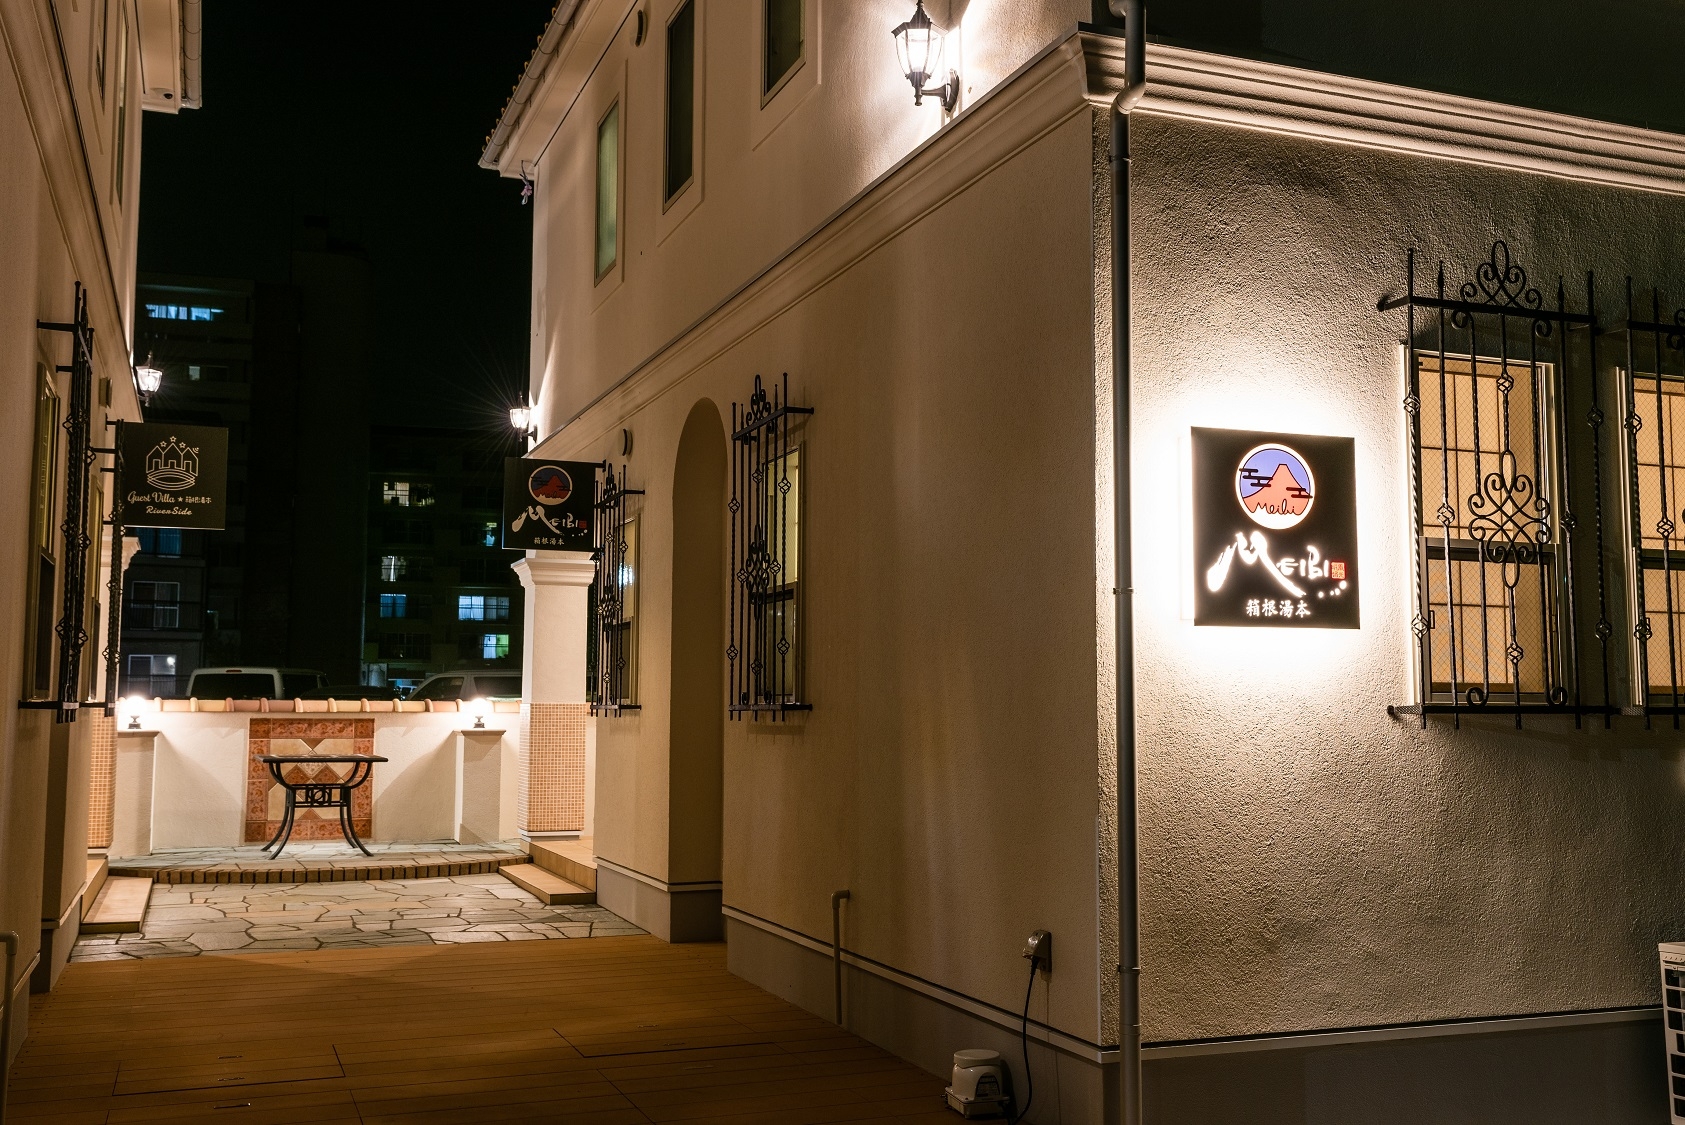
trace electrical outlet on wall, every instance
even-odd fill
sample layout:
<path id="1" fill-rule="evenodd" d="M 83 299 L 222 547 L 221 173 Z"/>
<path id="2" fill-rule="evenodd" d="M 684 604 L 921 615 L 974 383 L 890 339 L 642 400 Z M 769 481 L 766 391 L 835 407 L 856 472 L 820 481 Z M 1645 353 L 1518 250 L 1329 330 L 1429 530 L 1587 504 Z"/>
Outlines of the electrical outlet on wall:
<path id="1" fill-rule="evenodd" d="M 1026 941 L 1022 956 L 1031 960 L 1034 967 L 1050 972 L 1051 968 L 1051 948 L 1052 936 L 1050 932 L 1043 930 L 1037 930 L 1030 935 Z"/>

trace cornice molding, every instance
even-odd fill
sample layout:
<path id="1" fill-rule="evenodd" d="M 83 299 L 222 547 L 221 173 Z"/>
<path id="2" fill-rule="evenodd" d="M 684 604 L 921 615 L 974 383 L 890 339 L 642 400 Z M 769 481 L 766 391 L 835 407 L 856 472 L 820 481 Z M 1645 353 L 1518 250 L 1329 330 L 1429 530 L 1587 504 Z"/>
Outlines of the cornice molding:
<path id="1" fill-rule="evenodd" d="M 1149 43 L 1146 58 L 1147 91 L 1135 112 L 1225 125 L 1401 153 L 1509 169 L 1617 187 L 1670 194 L 1685 194 L 1685 137 L 1677 135 L 1327 73 Z M 1123 40 L 1116 36 L 1081 30 L 1074 37 L 1084 58 L 1087 97 L 1098 106 L 1108 106 L 1123 82 Z"/>

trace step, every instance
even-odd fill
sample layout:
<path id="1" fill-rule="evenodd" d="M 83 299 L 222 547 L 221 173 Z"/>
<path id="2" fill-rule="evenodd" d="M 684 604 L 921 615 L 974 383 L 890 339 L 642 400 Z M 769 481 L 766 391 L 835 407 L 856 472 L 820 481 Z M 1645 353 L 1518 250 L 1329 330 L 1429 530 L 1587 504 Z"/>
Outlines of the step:
<path id="1" fill-rule="evenodd" d="M 578 885 L 534 864 L 526 864 L 504 867 L 499 871 L 502 875 L 546 904 L 551 905 L 569 904 L 574 905 L 595 903 L 596 899 L 595 891 Z"/>
<path id="2" fill-rule="evenodd" d="M 153 884 L 152 879 L 131 877 L 112 876 L 106 879 L 104 887 L 81 924 L 81 931 L 85 933 L 119 933 L 140 932 Z"/>
<path id="3" fill-rule="evenodd" d="M 82 894 L 82 915 L 85 919 L 103 888 L 109 874 L 109 863 L 105 855 L 90 855 L 87 860 L 86 878 Z"/>
<path id="4" fill-rule="evenodd" d="M 534 863 L 545 870 L 592 891 L 596 888 L 596 863 L 591 839 L 573 840 L 533 840 L 524 843 Z"/>

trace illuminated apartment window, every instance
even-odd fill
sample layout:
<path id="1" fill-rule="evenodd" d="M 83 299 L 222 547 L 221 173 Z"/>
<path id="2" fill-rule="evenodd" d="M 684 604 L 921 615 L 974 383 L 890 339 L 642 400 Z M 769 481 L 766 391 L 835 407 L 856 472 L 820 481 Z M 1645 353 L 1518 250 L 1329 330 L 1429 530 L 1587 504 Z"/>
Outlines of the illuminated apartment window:
<path id="1" fill-rule="evenodd" d="M 695 78 L 695 0 L 687 0 L 668 23 L 667 36 L 665 188 L 664 199 L 671 200 L 691 182 L 693 171 Z"/>
<path id="2" fill-rule="evenodd" d="M 596 176 L 595 277 L 600 281 L 617 261 L 618 215 L 618 162 L 619 140 L 618 118 L 619 106 L 616 102 L 601 120 L 597 128 Z"/>
<path id="3" fill-rule="evenodd" d="M 510 647 L 510 636 L 506 634 L 483 634 L 481 640 L 482 658 L 489 660 L 504 658 L 508 656 Z"/>
<path id="4" fill-rule="evenodd" d="M 498 546 L 499 526 L 496 521 L 489 521 L 482 524 L 479 531 L 479 538 L 482 545 L 488 547 L 494 547 Z"/>
<path id="5" fill-rule="evenodd" d="M 410 481 L 389 481 L 384 482 L 382 492 L 383 503 L 395 506 L 410 506 Z"/>
<path id="6" fill-rule="evenodd" d="M 380 564 L 380 577 L 382 582 L 396 582 L 405 578 L 409 568 L 409 561 L 406 557 L 389 555 L 381 557 Z"/>
<path id="7" fill-rule="evenodd" d="M 1419 355 L 1422 554 L 1429 594 L 1430 690 L 1433 699 L 1466 698 L 1545 703 L 1546 685 L 1562 681 L 1565 640 L 1559 609 L 1554 418 L 1550 401 L 1551 367 L 1522 360 L 1445 358 L 1442 373 L 1438 354 Z"/>
<path id="8" fill-rule="evenodd" d="M 485 621 L 485 598 L 481 595 L 458 595 L 458 621 Z"/>
<path id="9" fill-rule="evenodd" d="M 177 656 L 168 654 L 132 654 L 125 657 L 123 693 L 150 697 L 170 697 L 176 695 Z"/>
<path id="10" fill-rule="evenodd" d="M 224 314 L 225 309 L 203 306 L 190 306 L 155 303 L 146 303 L 144 307 L 149 318 L 169 320 L 211 322 Z"/>
<path id="11" fill-rule="evenodd" d="M 407 609 L 408 594 L 380 594 L 379 599 L 379 617 L 384 618 L 404 618 L 408 616 Z"/>
<path id="12" fill-rule="evenodd" d="M 798 67 L 803 60 L 803 9 L 805 0 L 764 0 L 763 87 L 763 95 L 770 97 Z"/>

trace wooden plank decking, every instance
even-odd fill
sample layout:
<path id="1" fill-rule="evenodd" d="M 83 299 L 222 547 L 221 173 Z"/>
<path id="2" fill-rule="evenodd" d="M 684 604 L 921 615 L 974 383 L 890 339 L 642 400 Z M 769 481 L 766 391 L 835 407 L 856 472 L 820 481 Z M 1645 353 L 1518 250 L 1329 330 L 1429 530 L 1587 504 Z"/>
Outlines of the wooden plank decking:
<path id="1" fill-rule="evenodd" d="M 649 936 L 600 939 L 256 954 L 248 956 L 72 964 L 53 992 L 32 1000 L 31 1033 L 13 1070 L 8 1121 L 112 1124 L 132 1122 L 351 1123 L 565 1122 L 586 1125 L 677 1121 L 692 1125 L 881 1122 L 947 1125 L 940 1080 L 725 972 L 723 945 L 669 945 Z"/>

